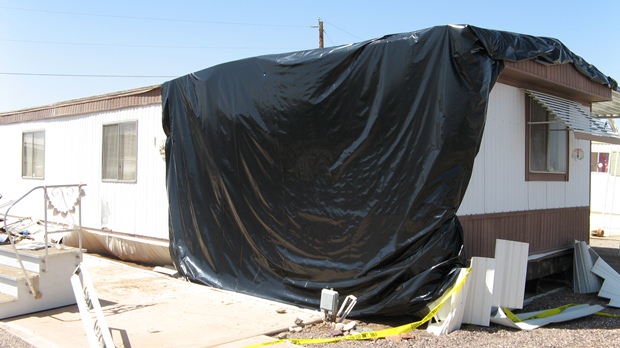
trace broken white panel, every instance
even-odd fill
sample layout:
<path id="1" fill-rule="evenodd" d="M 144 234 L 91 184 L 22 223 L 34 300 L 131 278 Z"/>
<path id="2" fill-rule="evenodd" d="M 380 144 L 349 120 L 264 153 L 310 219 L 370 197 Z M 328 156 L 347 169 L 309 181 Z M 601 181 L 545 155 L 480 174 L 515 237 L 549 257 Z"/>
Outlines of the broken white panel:
<path id="1" fill-rule="evenodd" d="M 608 298 L 606 299 L 620 298 L 620 294 L 618 294 L 618 290 L 620 289 L 620 283 L 610 279 L 611 280 L 605 280 L 602 285 L 598 294 L 599 297 Z"/>
<path id="2" fill-rule="evenodd" d="M 620 274 L 601 258 L 599 258 L 591 269 L 591 272 L 597 275 L 606 280 L 613 280 L 618 283 L 620 283 Z"/>
<path id="3" fill-rule="evenodd" d="M 98 297 L 94 288 L 91 276 L 84 264 L 80 263 L 71 276 L 70 280 L 76 299 L 79 311 L 90 347 L 95 347 L 114 348 L 115 345 L 113 340 L 99 301 Z"/>
<path id="4" fill-rule="evenodd" d="M 588 246 L 588 251 L 589 253 L 593 263 L 596 263 L 600 257 L 593 248 L 589 245 Z"/>
<path id="5" fill-rule="evenodd" d="M 492 258 L 472 257 L 471 262 L 471 270 L 468 281 L 470 285 L 465 303 L 463 323 L 467 323 L 484 326 L 489 326 L 491 313 L 493 302 L 493 290 L 496 260 Z"/>
<path id="6" fill-rule="evenodd" d="M 610 299 L 608 306 L 613 307 L 620 308 L 620 274 L 612 267 L 601 257 L 599 257 L 592 267 L 591 273 L 596 275 L 604 279 L 603 284 L 599 289 L 598 296 L 605 298 Z"/>
<path id="7" fill-rule="evenodd" d="M 609 306 L 620 308 L 620 274 L 601 258 L 598 258 L 591 270 L 592 273 L 597 275 L 604 279 L 604 281 L 598 292 L 599 297 L 610 299 Z"/>
<path id="8" fill-rule="evenodd" d="M 620 298 L 616 299 L 611 299 L 609 303 L 608 302 L 608 306 L 614 307 L 616 308 L 620 308 Z"/>
<path id="9" fill-rule="evenodd" d="M 528 330 L 532 330 L 538 327 L 533 326 L 526 323 L 520 322 L 521 325 L 518 325 L 510 319 L 508 317 L 500 306 L 495 314 L 490 318 L 491 322 L 508 327 L 516 329 Z"/>
<path id="10" fill-rule="evenodd" d="M 573 267 L 574 271 L 573 273 L 574 293 L 591 293 L 599 291 L 602 282 L 591 271 L 594 264 L 592 256 L 593 255 L 590 251 L 591 248 L 583 241 L 575 241 L 574 248 L 574 263 Z M 593 251 L 594 255 L 597 254 Z"/>
<path id="11" fill-rule="evenodd" d="M 455 330 L 460 329 L 464 312 L 464 304 L 468 294 L 469 284 L 470 284 L 469 279 L 466 279 L 468 272 L 468 268 L 461 268 L 460 272 L 457 278 L 454 287 L 464 281 L 462 287 L 451 295 L 449 299 L 444 302 L 434 317 L 438 322 L 429 322 L 427 328 L 427 332 L 437 335 L 447 334 Z M 429 305 L 432 308 L 439 304 L 444 297 L 443 297 Z"/>
<path id="12" fill-rule="evenodd" d="M 529 244 L 520 242 L 498 239 L 496 242 L 495 256 L 496 264 L 493 289 L 493 305 L 497 307 L 518 308 L 523 308 L 523 304 L 527 271 Z"/>
<path id="13" fill-rule="evenodd" d="M 586 273 L 587 271 L 583 261 L 583 254 L 581 250 L 583 247 L 580 241 L 576 240 L 574 242 L 573 259 L 573 288 L 575 293 L 587 293 L 587 283 L 586 279 L 587 277 Z"/>
<path id="14" fill-rule="evenodd" d="M 525 330 L 529 331 L 543 326 L 552 323 L 562 322 L 584 317 L 591 315 L 602 310 L 604 306 L 583 304 L 566 308 L 565 310 L 558 314 L 542 318 L 513 322 L 504 312 L 500 307 L 496 314 L 491 318 L 491 322 L 501 325 L 517 329 Z M 538 311 L 534 312 L 516 314 L 516 317 L 522 320 L 544 312 L 545 311 Z"/>

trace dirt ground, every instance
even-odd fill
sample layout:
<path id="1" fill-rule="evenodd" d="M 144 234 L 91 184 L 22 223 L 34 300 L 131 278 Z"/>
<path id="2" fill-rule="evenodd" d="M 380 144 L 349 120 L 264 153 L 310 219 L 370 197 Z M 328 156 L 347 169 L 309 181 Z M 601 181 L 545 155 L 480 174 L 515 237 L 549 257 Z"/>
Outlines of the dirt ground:
<path id="1" fill-rule="evenodd" d="M 591 347 L 594 342 L 599 342 L 606 347 L 620 347 L 620 318 L 594 315 L 563 323 L 551 324 L 532 331 L 521 331 L 493 324 L 488 327 L 466 325 L 447 335 L 435 336 L 426 332 L 426 324 L 408 334 L 381 339 L 360 341 L 345 341 L 321 344 L 300 344 L 309 347 L 329 347 L 333 348 L 366 346 L 373 347 L 489 347 Z M 572 303 L 579 304 L 598 304 L 604 306 L 609 302 L 595 294 L 573 294 L 572 283 L 567 277 L 552 277 L 540 281 L 539 289 L 554 290 L 546 295 L 526 293 L 525 298 L 535 297 L 521 312 L 526 312 L 549 309 Z M 620 236 L 612 237 L 599 237 L 591 236 L 590 245 L 604 260 L 620 273 Z M 356 330 L 365 331 L 376 331 L 415 322 L 418 318 L 408 317 L 382 317 L 345 320 L 345 324 L 353 321 L 357 322 Z M 284 332 L 272 337 L 287 339 L 323 338 L 331 337 L 335 331 L 331 322 L 304 326 L 300 332 Z M 605 306 L 604 313 L 620 316 L 620 309 Z"/>

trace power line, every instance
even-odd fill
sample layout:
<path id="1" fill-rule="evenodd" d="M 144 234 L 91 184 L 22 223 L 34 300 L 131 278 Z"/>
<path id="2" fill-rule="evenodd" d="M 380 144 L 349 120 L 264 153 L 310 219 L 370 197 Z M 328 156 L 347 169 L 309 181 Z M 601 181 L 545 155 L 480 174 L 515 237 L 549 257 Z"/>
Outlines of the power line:
<path id="1" fill-rule="evenodd" d="M 363 40 L 365 40 L 364 39 L 357 36 L 353 34 L 330 23 L 326 22 L 324 23 L 328 24 L 333 27 L 341 31 L 358 39 Z"/>
<path id="2" fill-rule="evenodd" d="M 113 15 L 89 13 L 71 12 L 47 10 L 31 9 L 0 6 L 0 9 L 5 9 L 23 11 L 47 13 L 60 14 L 74 15 L 98 17 L 129 19 L 165 21 L 172 22 L 201 23 L 205 24 L 232 25 L 253 26 L 276 27 L 299 28 L 308 28 L 307 26 L 297 25 L 270 24 L 264 23 L 252 23 L 230 22 L 183 19 L 179 19 L 156 17 L 125 16 L 121 15 Z"/>
<path id="3" fill-rule="evenodd" d="M 7 75 L 30 76 L 37 76 L 60 77 L 85 77 L 108 78 L 174 78 L 179 76 L 157 75 L 113 75 L 105 74 L 107 75 L 91 74 L 62 74 L 40 73 L 31 73 L 9 72 L 0 72 L 0 75 Z"/>
<path id="4" fill-rule="evenodd" d="M 228 49 L 251 50 L 274 50 L 289 49 L 293 50 L 301 48 L 273 47 L 234 47 L 212 46 L 178 46 L 156 45 L 119 44 L 94 43 L 78 42 L 70 42 L 50 41 L 28 40 L 0 39 L 0 41 L 9 42 L 27 43 L 48 44 L 66 45 L 89 46 L 114 47 L 125 47 L 148 48 L 168 48 L 191 49 Z"/>
<path id="5" fill-rule="evenodd" d="M 333 41 L 328 34 L 328 32 L 326 31 L 324 31 L 324 35 L 328 38 L 332 45 L 332 46 L 336 46 L 335 45 Z"/>

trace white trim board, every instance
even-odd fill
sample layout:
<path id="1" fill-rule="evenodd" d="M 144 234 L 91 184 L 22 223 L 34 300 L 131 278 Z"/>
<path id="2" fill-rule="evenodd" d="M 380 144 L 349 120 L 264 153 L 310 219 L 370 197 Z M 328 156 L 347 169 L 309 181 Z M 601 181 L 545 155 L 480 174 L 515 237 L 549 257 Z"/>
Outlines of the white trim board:
<path id="1" fill-rule="evenodd" d="M 462 323 L 466 323 L 485 326 L 489 326 L 490 322 L 490 318 L 493 302 L 493 289 L 495 274 L 496 260 L 492 258 L 472 257 L 471 262 L 471 270 L 468 281 L 470 288 L 468 292 L 465 304 L 465 310 Z"/>
<path id="2" fill-rule="evenodd" d="M 448 334 L 453 331 L 459 329 L 462 323 L 463 315 L 465 311 L 465 303 L 469 292 L 470 280 L 469 278 L 463 279 L 468 276 L 468 268 L 461 268 L 454 285 L 455 286 L 465 280 L 465 281 L 461 288 L 453 294 L 451 296 L 449 300 L 447 300 L 437 312 L 434 317 L 438 322 L 429 322 L 427 328 L 427 332 L 437 335 Z M 442 298 L 440 298 L 436 303 L 441 301 Z M 433 308 L 434 304 L 429 307 Z"/>
<path id="3" fill-rule="evenodd" d="M 522 309 L 523 305 L 527 272 L 529 244 L 520 242 L 497 239 L 495 251 L 496 269 L 493 288 L 493 305 L 497 307 L 505 307 Z"/>
<path id="4" fill-rule="evenodd" d="M 600 260 L 600 257 L 583 241 L 575 241 L 574 246 L 573 280 L 574 286 L 574 292 L 579 294 L 588 293 L 593 293 L 599 291 L 601 287 L 601 281 L 597 278 L 595 274 L 591 272 L 594 264 L 593 259 L 595 258 Z"/>

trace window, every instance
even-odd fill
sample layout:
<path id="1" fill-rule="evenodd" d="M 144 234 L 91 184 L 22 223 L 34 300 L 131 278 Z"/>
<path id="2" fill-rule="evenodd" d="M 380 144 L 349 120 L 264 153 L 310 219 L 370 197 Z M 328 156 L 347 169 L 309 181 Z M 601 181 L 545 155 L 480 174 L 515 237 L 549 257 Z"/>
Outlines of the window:
<path id="1" fill-rule="evenodd" d="M 44 131 L 34 131 L 30 132 L 24 132 L 22 136 L 22 178 L 44 179 L 44 160 L 45 148 L 44 143 L 45 135 Z"/>
<path id="2" fill-rule="evenodd" d="M 568 131 L 563 121 L 559 119 L 530 97 L 527 95 L 526 102 L 527 134 L 526 138 L 527 150 L 527 170 L 526 172 L 527 180 L 534 181 L 568 181 Z"/>
<path id="3" fill-rule="evenodd" d="M 592 152 L 591 155 L 591 172 L 600 172 L 604 173 L 608 172 L 609 166 L 609 153 L 601 152 Z"/>
<path id="4" fill-rule="evenodd" d="M 103 125 L 102 179 L 105 181 L 116 181 L 135 182 L 137 178 L 137 121 L 114 124 Z"/>
<path id="5" fill-rule="evenodd" d="M 620 176 L 620 153 L 613 150 L 610 152 L 591 152 L 590 165 L 591 163 L 591 172 L 606 173 L 610 175 L 616 176 Z"/>

